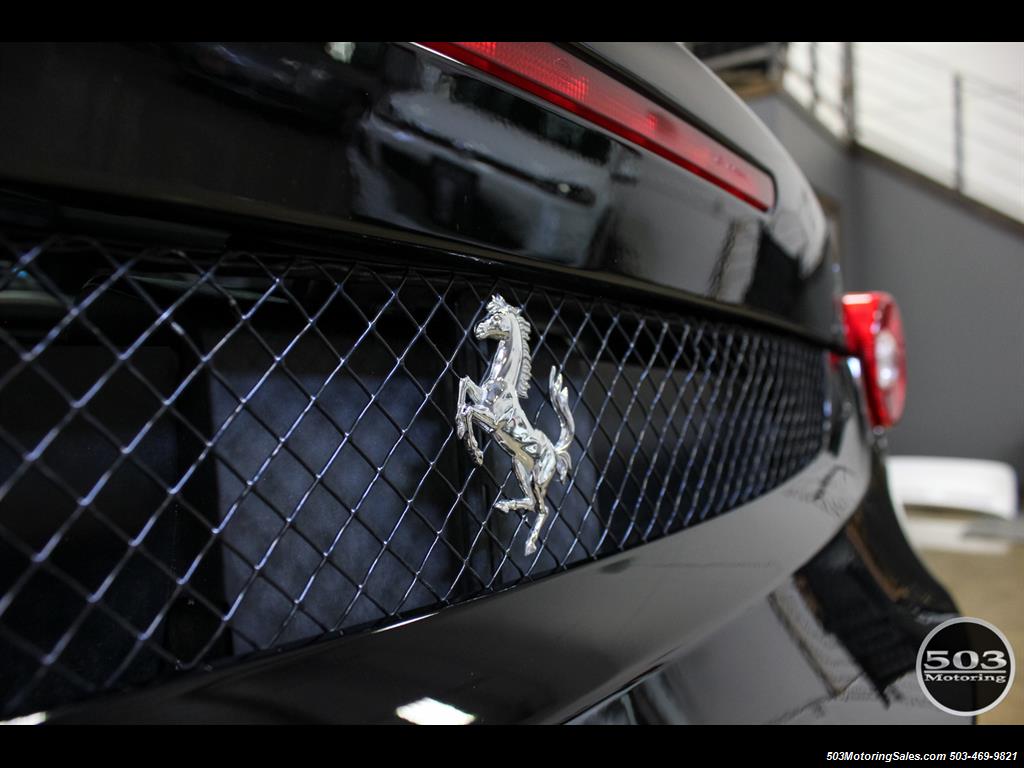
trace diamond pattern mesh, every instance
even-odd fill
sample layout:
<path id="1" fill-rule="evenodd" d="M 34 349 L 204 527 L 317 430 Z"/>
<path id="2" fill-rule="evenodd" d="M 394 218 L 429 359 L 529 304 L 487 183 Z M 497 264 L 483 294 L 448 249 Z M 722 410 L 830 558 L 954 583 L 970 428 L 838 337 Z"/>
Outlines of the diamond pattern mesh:
<path id="1" fill-rule="evenodd" d="M 650 541 L 727 511 L 769 490 L 805 466 L 822 447 L 824 371 L 821 351 L 802 342 L 733 324 L 494 277 L 344 258 L 170 248 L 84 237 L 7 233 L 0 252 L 0 715 L 36 710 L 243 654 L 334 632 L 352 632 L 506 587 Z M 523 545 L 533 518 L 494 511 L 494 501 L 520 495 L 508 458 L 489 440 L 481 440 L 486 462 L 478 468 L 455 439 L 453 417 L 459 375 L 479 381 L 495 347 L 471 334 L 493 292 L 520 306 L 533 327 L 534 380 L 525 408 L 534 425 L 555 437 L 559 427 L 548 398 L 547 372 L 554 363 L 563 372 L 576 425 L 570 477 L 549 487 L 550 516 L 535 556 L 524 556 Z"/>

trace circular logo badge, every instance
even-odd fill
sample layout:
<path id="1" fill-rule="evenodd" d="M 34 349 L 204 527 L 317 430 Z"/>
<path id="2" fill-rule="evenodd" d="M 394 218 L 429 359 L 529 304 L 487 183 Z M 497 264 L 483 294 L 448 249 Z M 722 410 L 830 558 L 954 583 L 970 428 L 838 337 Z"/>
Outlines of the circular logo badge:
<path id="1" fill-rule="evenodd" d="M 937 707 L 950 714 L 968 716 L 980 714 L 997 706 L 1008 693 L 1014 679 L 1015 661 L 1010 644 L 1001 631 L 991 624 L 982 620 L 964 617 L 946 621 L 931 631 L 924 640 L 919 651 L 916 665 L 918 680 L 925 694 Z"/>

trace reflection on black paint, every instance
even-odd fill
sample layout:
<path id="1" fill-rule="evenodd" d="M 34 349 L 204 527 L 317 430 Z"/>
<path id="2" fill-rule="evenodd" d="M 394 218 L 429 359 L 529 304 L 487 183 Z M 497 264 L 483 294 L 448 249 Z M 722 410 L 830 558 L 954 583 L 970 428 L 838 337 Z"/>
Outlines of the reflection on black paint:
<path id="1" fill-rule="evenodd" d="M 22 179 L 118 193 L 133 205 L 170 200 L 247 213 L 263 220 L 306 221 L 311 216 L 328 228 L 364 232 L 368 224 L 414 242 L 425 236 L 448 238 L 453 252 L 463 244 L 581 269 L 598 278 L 622 275 L 649 284 L 770 311 L 826 337 L 834 333 L 833 285 L 818 278 L 814 265 L 823 261 L 825 233 L 814 230 L 813 201 L 788 165 L 772 167 L 781 195 L 776 213 L 764 215 L 682 169 L 457 64 L 405 44 L 246 43 L 82 44 L 29 44 L 0 47 L 0 106 L 19 120 L 0 123 L 0 167 L 9 183 Z M 762 227 L 773 236 L 753 237 Z"/>
<path id="2" fill-rule="evenodd" d="M 751 306 L 770 311 L 783 316 L 788 315 L 796 304 L 803 286 L 799 273 L 799 262 L 783 250 L 766 230 L 762 230 L 759 242 L 753 277 L 744 297 L 744 302 Z"/>
<path id="3" fill-rule="evenodd" d="M 524 131 L 556 144 L 569 151 L 600 164 L 608 163 L 612 147 L 610 139 L 556 114 L 540 110 L 530 103 L 509 92 L 468 77 L 453 77 L 452 102 L 487 112 L 514 125 Z"/>

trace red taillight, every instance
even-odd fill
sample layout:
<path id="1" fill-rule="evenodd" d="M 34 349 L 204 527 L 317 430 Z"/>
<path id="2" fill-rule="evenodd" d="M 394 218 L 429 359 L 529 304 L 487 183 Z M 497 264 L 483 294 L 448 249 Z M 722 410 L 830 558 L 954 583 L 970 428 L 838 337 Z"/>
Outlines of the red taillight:
<path id="1" fill-rule="evenodd" d="M 623 84 L 550 43 L 536 42 L 428 42 L 421 45 L 458 61 L 474 67 L 569 111 L 665 158 L 708 180 L 762 211 L 768 210 L 774 205 L 775 193 L 773 181 L 769 175 L 686 122 Z"/>
<path id="2" fill-rule="evenodd" d="M 883 292 L 847 293 L 843 298 L 844 317 L 850 350 L 862 361 L 867 398 L 872 422 L 875 426 L 890 427 L 897 423 L 903 414 L 906 394 L 906 369 L 904 333 L 899 310 L 891 295 Z"/>

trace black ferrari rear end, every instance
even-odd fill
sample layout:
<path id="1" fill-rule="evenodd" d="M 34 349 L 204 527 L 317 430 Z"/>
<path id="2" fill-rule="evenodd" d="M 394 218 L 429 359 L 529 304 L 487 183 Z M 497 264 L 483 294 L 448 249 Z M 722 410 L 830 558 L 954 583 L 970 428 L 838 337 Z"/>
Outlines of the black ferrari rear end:
<path id="1" fill-rule="evenodd" d="M 713 76 L 677 44 L 337 43 L 7 44 L 0 46 L 0 414 L 0 719 L 43 713 L 49 722 L 952 722 L 920 692 L 913 668 L 922 639 L 957 609 L 908 548 L 886 486 L 883 427 L 865 359 L 847 338 L 837 261 L 822 211 L 805 179 L 766 128 Z"/>

